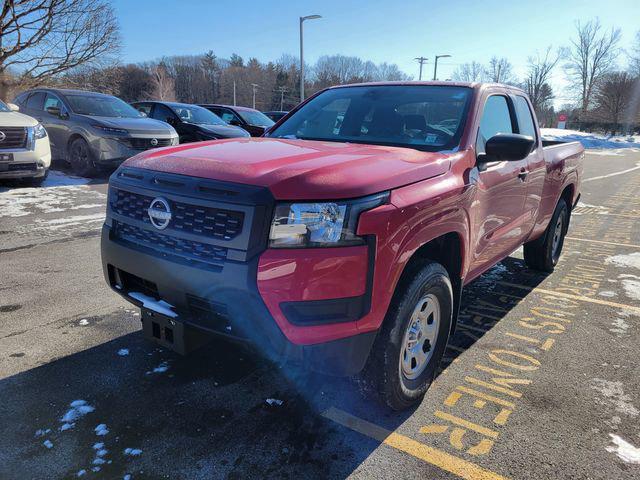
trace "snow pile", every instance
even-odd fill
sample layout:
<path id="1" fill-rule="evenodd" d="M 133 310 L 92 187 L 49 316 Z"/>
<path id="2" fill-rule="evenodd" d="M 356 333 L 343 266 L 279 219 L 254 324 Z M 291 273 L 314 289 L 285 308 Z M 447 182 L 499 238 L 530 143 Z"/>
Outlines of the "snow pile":
<path id="1" fill-rule="evenodd" d="M 640 136 L 608 136 L 600 134 L 591 133 L 569 130 L 550 128 L 542 128 L 541 133 L 543 140 L 568 142 L 573 141 L 579 141 L 586 149 L 609 149 L 632 148 L 640 148 Z"/>
<path id="2" fill-rule="evenodd" d="M 140 449 L 130 448 L 126 448 L 124 451 L 124 455 L 131 456 L 138 456 L 142 454 L 142 450 Z"/>
<path id="3" fill-rule="evenodd" d="M 103 436 L 108 434 L 110 432 L 105 424 L 100 424 L 96 426 L 94 430 L 96 435 L 99 436 Z"/>
<path id="4" fill-rule="evenodd" d="M 70 409 L 59 419 L 64 424 L 60 427 L 60 431 L 64 431 L 74 427 L 76 421 L 87 414 L 92 412 L 95 410 L 93 406 L 88 405 L 86 401 L 79 399 L 81 400 L 76 400 L 70 403 Z"/>
<path id="5" fill-rule="evenodd" d="M 634 446 L 620 437 L 614 434 L 609 434 L 614 445 L 606 447 L 607 451 L 615 454 L 626 463 L 636 464 L 640 464 L 640 449 Z"/>
<path id="6" fill-rule="evenodd" d="M 606 264 L 613 264 L 620 267 L 640 269 L 640 252 L 635 252 L 631 254 L 621 254 L 609 257 L 605 261 Z"/>
<path id="7" fill-rule="evenodd" d="M 129 354 L 129 349 L 123 348 L 119 350 L 118 350 L 117 354 L 120 356 L 128 356 Z"/>

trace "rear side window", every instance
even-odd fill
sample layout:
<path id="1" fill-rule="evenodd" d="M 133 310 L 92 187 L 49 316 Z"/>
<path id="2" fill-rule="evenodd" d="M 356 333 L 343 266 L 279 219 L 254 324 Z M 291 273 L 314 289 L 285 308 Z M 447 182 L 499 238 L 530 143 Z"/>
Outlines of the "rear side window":
<path id="1" fill-rule="evenodd" d="M 162 104 L 156 104 L 153 110 L 152 118 L 154 118 L 168 123 L 171 119 L 175 119 L 176 117 L 172 110 Z"/>
<path id="2" fill-rule="evenodd" d="M 43 92 L 36 92 L 31 94 L 27 100 L 26 104 L 27 108 L 38 110 L 43 110 L 43 106 L 45 95 Z"/>
<path id="3" fill-rule="evenodd" d="M 140 112 L 145 114 L 146 116 L 150 116 L 151 112 L 151 109 L 152 105 L 150 104 L 137 104 L 133 106 Z"/>
<path id="4" fill-rule="evenodd" d="M 61 102 L 57 97 L 50 94 L 46 94 L 46 97 L 44 103 L 44 110 L 45 110 L 50 107 L 58 108 L 58 109 L 62 110 L 63 106 Z"/>
<path id="5" fill-rule="evenodd" d="M 533 117 L 527 101 L 523 96 L 515 96 L 515 109 L 518 122 L 519 132 L 521 134 L 530 136 L 536 139 L 536 130 L 534 124 Z"/>
<path id="6" fill-rule="evenodd" d="M 476 145 L 477 153 L 485 153 L 485 144 L 488 139 L 499 133 L 514 133 L 512 121 L 508 103 L 506 97 L 498 95 L 494 95 L 489 97 L 486 102 L 480 124 L 478 136 Z"/>

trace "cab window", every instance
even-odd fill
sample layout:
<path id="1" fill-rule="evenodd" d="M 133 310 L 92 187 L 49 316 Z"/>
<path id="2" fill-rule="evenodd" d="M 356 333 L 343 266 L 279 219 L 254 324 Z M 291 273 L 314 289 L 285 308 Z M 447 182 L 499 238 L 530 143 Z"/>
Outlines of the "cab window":
<path id="1" fill-rule="evenodd" d="M 476 146 L 476 154 L 485 153 L 485 146 L 488 139 L 499 133 L 514 133 L 513 124 L 507 98 L 500 95 L 494 95 L 487 98 L 480 123 Z"/>
<path id="2" fill-rule="evenodd" d="M 47 109 L 51 107 L 59 109 L 61 112 L 63 109 L 63 105 L 59 98 L 51 94 L 47 93 L 45 98 L 43 110 L 47 111 Z"/>
<path id="3" fill-rule="evenodd" d="M 28 97 L 26 104 L 27 108 L 35 110 L 42 110 L 45 97 L 45 94 L 42 92 L 34 92 Z"/>
<path id="4" fill-rule="evenodd" d="M 168 123 L 175 120 L 176 116 L 173 111 L 166 106 L 162 104 L 155 104 L 153 111 L 152 118 Z"/>
<path id="5" fill-rule="evenodd" d="M 152 105 L 150 104 L 136 104 L 135 107 L 139 112 L 144 113 L 147 117 L 151 117 L 151 113 Z"/>
<path id="6" fill-rule="evenodd" d="M 536 130 L 534 124 L 533 117 L 527 100 L 522 96 L 515 96 L 515 106 L 516 116 L 518 121 L 519 133 L 525 135 L 531 136 L 532 138 L 536 139 Z"/>

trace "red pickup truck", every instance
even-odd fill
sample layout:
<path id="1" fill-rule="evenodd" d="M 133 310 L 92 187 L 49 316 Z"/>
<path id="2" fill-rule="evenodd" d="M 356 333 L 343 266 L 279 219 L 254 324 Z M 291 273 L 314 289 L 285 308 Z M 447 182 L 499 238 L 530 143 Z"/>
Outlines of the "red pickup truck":
<path id="1" fill-rule="evenodd" d="M 361 84 L 324 89 L 297 107 L 260 138 L 235 139 L 189 144 L 144 152 L 126 161 L 110 178 L 107 216 L 102 235 L 102 259 L 106 280 L 115 291 L 142 308 L 143 331 L 151 339 L 185 354 L 214 335 L 244 341 L 268 358 L 290 360 L 312 370 L 348 376 L 364 370 L 389 406 L 400 410 L 419 400 L 430 384 L 455 326 L 463 287 L 522 245 L 528 267 L 551 272 L 559 259 L 572 208 L 579 198 L 583 151 L 579 142 L 544 147 L 531 104 L 523 91 L 505 85 L 440 82 Z"/>

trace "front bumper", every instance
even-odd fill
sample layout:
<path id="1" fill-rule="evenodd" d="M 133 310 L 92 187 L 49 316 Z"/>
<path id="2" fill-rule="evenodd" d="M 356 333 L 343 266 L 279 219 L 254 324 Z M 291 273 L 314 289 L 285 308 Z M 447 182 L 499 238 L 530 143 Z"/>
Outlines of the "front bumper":
<path id="1" fill-rule="evenodd" d="M 35 145 L 33 150 L 25 149 L 0 149 L 0 179 L 31 178 L 38 178 L 44 176 L 51 163 L 51 155 L 48 136 L 35 141 Z M 12 160 L 1 160 L 2 155 L 10 155 Z"/>
<path id="2" fill-rule="evenodd" d="M 177 135 L 172 136 L 164 135 L 159 135 L 155 136 L 149 135 L 143 136 L 97 137 L 90 143 L 97 163 L 103 166 L 117 166 L 129 158 L 137 154 L 150 149 L 179 144 Z M 152 145 L 151 142 L 154 139 L 158 142 L 158 145 Z M 137 146 L 135 149 L 131 146 L 134 139 Z"/>
<path id="3" fill-rule="evenodd" d="M 142 302 L 131 296 L 131 292 L 141 292 L 149 296 L 164 300 L 173 306 L 177 315 L 176 320 L 193 329 L 201 330 L 205 334 L 226 337 L 232 340 L 249 343 L 256 352 L 276 362 L 291 361 L 311 370 L 331 375 L 348 376 L 357 373 L 364 367 L 377 332 L 369 332 L 309 345 L 297 344 L 287 338 L 267 307 L 256 285 L 258 258 L 242 263 L 226 263 L 220 271 L 210 270 L 184 265 L 124 246 L 113 240 L 110 226 L 104 225 L 102 232 L 101 244 L 103 268 L 106 281 L 113 290 L 135 305 L 142 307 Z"/>

